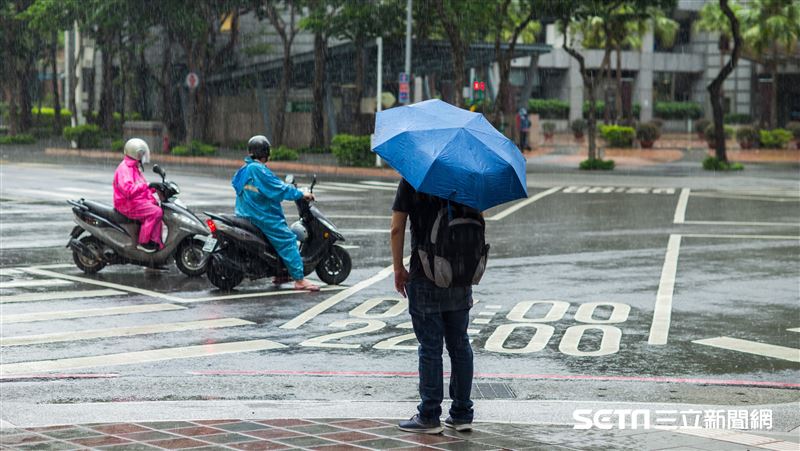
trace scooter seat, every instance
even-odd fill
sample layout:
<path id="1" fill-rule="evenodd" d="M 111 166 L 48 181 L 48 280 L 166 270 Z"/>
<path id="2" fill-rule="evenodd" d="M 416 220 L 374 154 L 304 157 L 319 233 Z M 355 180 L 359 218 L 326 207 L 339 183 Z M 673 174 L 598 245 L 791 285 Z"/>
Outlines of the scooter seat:
<path id="1" fill-rule="evenodd" d="M 126 224 L 139 223 L 137 221 L 127 217 L 119 212 L 111 206 L 103 203 L 89 200 L 84 200 L 83 203 L 92 212 L 102 217 L 110 220 L 118 224 Z"/>
<path id="2" fill-rule="evenodd" d="M 246 230 L 256 235 L 256 236 L 263 237 L 263 232 L 248 219 L 232 215 L 219 215 L 222 217 L 228 222 L 232 225 Z"/>

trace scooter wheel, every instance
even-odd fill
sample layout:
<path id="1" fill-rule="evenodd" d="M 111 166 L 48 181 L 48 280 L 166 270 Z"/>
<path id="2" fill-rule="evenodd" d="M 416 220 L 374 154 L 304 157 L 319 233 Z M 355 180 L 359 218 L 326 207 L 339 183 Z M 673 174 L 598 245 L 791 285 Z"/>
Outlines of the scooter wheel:
<path id="1" fill-rule="evenodd" d="M 97 257 L 91 257 L 84 255 L 78 251 L 73 249 L 73 259 L 77 267 L 87 274 L 95 274 L 104 268 L 106 264 L 103 260 Z M 92 236 L 86 236 L 78 240 L 95 255 L 102 255 L 103 245 L 99 240 Z"/>
<path id="2" fill-rule="evenodd" d="M 225 291 L 230 291 L 242 282 L 244 274 L 230 268 L 226 268 L 221 260 L 212 256 L 208 262 L 206 274 L 210 282 L 219 289 Z"/>
<path id="3" fill-rule="evenodd" d="M 334 245 L 331 249 L 331 253 L 318 263 L 315 271 L 318 277 L 324 282 L 330 285 L 337 285 L 345 281 L 351 272 L 352 266 L 351 258 L 347 250 L 340 246 Z"/>
<path id="4" fill-rule="evenodd" d="M 177 268 L 184 274 L 190 277 L 195 277 L 202 276 L 206 271 L 209 259 L 209 255 L 202 250 L 204 242 L 198 239 L 192 238 L 187 238 L 180 243 L 175 254 L 175 260 Z"/>

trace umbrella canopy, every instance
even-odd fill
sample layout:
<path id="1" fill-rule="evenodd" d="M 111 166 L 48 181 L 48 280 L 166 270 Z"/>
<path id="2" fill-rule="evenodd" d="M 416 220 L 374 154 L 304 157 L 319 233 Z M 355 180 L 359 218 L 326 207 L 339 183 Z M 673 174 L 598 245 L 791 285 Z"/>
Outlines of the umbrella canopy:
<path id="1" fill-rule="evenodd" d="M 481 113 L 473 113 L 435 99 L 407 106 L 390 109 L 377 114 L 372 149 L 401 174 L 416 190 L 473 207 L 481 211 L 512 200 L 527 197 L 526 170 L 525 160 L 514 143 L 495 129 Z"/>

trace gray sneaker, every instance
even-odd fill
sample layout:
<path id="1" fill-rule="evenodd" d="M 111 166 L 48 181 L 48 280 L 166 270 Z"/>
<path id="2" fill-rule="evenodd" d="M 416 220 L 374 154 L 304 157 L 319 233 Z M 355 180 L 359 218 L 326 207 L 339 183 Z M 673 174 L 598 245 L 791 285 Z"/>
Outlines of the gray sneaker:
<path id="1" fill-rule="evenodd" d="M 430 434 L 439 434 L 444 430 L 437 418 L 435 422 L 426 423 L 416 414 L 410 420 L 402 421 L 398 424 L 399 429 L 406 432 Z"/>
<path id="2" fill-rule="evenodd" d="M 455 420 L 448 416 L 444 423 L 445 426 L 451 429 L 458 431 L 468 431 L 472 430 L 472 422 L 466 422 L 458 420 Z"/>

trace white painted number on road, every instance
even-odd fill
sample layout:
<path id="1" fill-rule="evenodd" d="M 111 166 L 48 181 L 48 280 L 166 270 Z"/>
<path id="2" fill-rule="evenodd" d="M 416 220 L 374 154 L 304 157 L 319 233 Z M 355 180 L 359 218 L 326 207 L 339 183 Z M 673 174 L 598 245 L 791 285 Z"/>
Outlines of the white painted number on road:
<path id="1" fill-rule="evenodd" d="M 590 186 L 570 186 L 565 188 L 562 192 L 570 194 L 610 194 L 614 193 L 635 194 L 665 194 L 669 195 L 677 193 L 675 188 L 662 188 L 612 187 L 598 186 L 600 187 Z"/>

